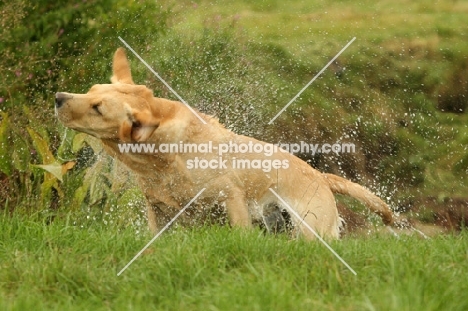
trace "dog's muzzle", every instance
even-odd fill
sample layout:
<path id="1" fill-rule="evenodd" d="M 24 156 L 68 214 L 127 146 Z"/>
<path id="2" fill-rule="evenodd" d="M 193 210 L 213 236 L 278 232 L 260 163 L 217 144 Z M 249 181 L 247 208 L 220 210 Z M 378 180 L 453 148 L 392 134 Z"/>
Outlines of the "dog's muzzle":
<path id="1" fill-rule="evenodd" d="M 57 92 L 55 96 L 55 106 L 56 108 L 60 108 L 64 103 L 67 99 L 69 99 L 73 98 L 73 96 L 69 94 L 60 92 Z"/>

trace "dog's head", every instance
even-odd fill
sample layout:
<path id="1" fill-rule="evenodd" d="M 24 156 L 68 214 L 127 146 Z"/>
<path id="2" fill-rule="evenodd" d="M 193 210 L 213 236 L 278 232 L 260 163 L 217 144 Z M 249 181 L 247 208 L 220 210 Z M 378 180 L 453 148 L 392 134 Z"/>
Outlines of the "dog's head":
<path id="1" fill-rule="evenodd" d="M 134 84 L 131 74 L 130 67 L 123 49 L 119 48 L 115 53 L 113 61 L 113 69 L 112 84 L 96 84 L 85 94 L 77 94 L 61 92 L 56 93 L 55 102 L 56 113 L 59 119 L 65 126 L 91 135 L 101 139 L 127 141 L 146 141 L 158 126 L 160 121 L 152 110 L 153 93 L 144 86 Z"/>

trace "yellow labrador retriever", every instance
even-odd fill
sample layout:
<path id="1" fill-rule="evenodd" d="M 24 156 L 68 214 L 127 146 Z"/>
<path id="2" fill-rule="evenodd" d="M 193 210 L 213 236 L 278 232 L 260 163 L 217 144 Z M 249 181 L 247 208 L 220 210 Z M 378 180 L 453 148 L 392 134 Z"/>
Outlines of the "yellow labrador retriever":
<path id="1" fill-rule="evenodd" d="M 392 224 L 392 212 L 384 202 L 364 187 L 335 175 L 321 173 L 290 153 L 278 150 L 271 152 L 273 145 L 244 136 L 238 135 L 226 129 L 214 118 L 190 109 L 183 103 L 155 97 L 147 87 L 134 84 L 124 50 L 120 48 L 114 54 L 112 84 L 95 84 L 86 94 L 56 93 L 56 112 L 60 121 L 67 127 L 99 138 L 110 155 L 115 157 L 136 173 L 138 182 L 148 200 L 148 217 L 150 229 L 155 233 L 202 189 L 206 188 L 197 201 L 207 205 L 217 203 L 225 208 L 231 226 L 250 227 L 255 223 L 262 223 L 270 231 L 281 231 L 285 229 L 312 239 L 316 237 L 305 227 L 308 225 L 325 238 L 339 238 L 340 221 L 333 193 L 348 195 L 361 201 L 371 210 L 381 216 L 385 224 Z M 143 149 L 139 152 L 124 150 L 130 144 L 144 144 L 155 149 Z M 300 217 L 300 221 L 288 213 L 289 207 Z M 168 153 L 167 146 L 180 148 Z"/>

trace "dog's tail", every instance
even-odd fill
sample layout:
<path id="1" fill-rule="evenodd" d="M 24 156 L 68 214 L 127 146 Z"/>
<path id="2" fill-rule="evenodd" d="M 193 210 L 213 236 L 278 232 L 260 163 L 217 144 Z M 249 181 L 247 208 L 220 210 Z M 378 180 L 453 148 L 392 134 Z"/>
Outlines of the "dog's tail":
<path id="1" fill-rule="evenodd" d="M 393 214 L 391 210 L 387 204 L 367 189 L 360 185 L 343 178 L 336 175 L 330 174 L 323 174 L 329 185 L 333 193 L 336 193 L 350 196 L 357 199 L 363 203 L 372 211 L 381 217 L 385 225 L 393 225 Z"/>

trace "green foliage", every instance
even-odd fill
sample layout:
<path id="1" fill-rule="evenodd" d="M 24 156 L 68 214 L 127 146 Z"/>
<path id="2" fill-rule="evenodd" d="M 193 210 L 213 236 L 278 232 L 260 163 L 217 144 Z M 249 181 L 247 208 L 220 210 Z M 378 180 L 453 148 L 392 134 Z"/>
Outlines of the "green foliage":
<path id="1" fill-rule="evenodd" d="M 9 118 L 7 113 L 1 113 L 2 120 L 0 124 L 0 171 L 8 176 L 12 175 L 11 174 L 11 161 L 8 155 L 7 151 L 9 131 Z"/>
<path id="2" fill-rule="evenodd" d="M 55 210 L 65 206 L 69 209 L 78 209 L 89 203 L 98 202 L 99 211 L 110 209 L 110 201 L 103 199 L 115 194 L 117 201 L 119 192 L 112 187 L 113 179 L 106 177 L 105 171 L 92 171 L 96 177 L 92 178 L 83 171 L 89 166 L 86 159 L 80 158 L 83 153 L 81 149 L 89 145 L 89 139 L 84 143 L 83 136 L 73 139 L 74 131 L 65 131 L 62 135 L 53 118 L 53 99 L 55 91 L 84 92 L 93 84 L 108 81 L 111 55 L 121 43 L 117 36 L 134 40 L 133 47 L 142 49 L 150 44 L 154 44 L 166 28 L 167 12 L 154 2 L 130 3 L 118 0 L 92 1 L 81 1 L 74 3 L 67 1 L 42 1 L 14 0 L 0 3 L 2 13 L 0 51 L 0 110 L 5 111 L 0 114 L 0 206 Z M 108 187 L 102 186 L 100 178 L 106 178 Z M 75 161 L 80 164 L 74 169 Z M 85 175 L 84 181 L 79 179 Z"/>
<path id="3" fill-rule="evenodd" d="M 6 107 L 12 107 L 21 102 L 31 106 L 39 104 L 60 88 L 72 88 L 82 92 L 95 83 L 108 79 L 107 72 L 108 61 L 100 61 L 108 58 L 120 43 L 117 36 L 130 37 L 135 40 L 135 47 L 143 47 L 149 44 L 154 44 L 161 32 L 165 31 L 166 15 L 155 2 L 146 1 L 142 4 L 116 0 L 68 2 L 63 0 L 55 1 L 46 0 L 40 1 L 14 0 L 0 4 L 0 10 L 8 12 L 4 16 L 2 35 L 4 39 L 0 43 L 2 80 L 0 80 L 0 96 Z"/>

